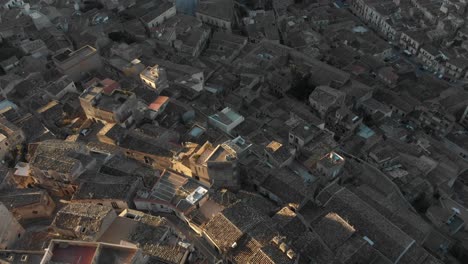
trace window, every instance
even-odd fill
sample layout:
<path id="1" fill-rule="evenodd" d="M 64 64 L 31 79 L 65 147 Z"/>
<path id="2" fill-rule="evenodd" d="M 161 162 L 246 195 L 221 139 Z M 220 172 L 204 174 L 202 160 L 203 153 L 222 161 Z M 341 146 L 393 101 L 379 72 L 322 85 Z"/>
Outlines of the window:
<path id="1" fill-rule="evenodd" d="M 119 209 L 119 207 L 117 203 L 115 202 L 111 202 L 112 207 L 115 209 Z"/>
<path id="2" fill-rule="evenodd" d="M 153 162 L 154 161 L 150 158 L 146 156 L 144 156 L 144 159 L 145 163 L 151 165 Z"/>
<path id="3" fill-rule="evenodd" d="M 26 262 L 28 259 L 28 255 L 22 255 L 21 260 L 22 262 Z"/>
<path id="4" fill-rule="evenodd" d="M 85 233 L 87 229 L 85 228 L 87 227 L 82 227 L 80 231 L 82 232 L 80 233 Z"/>
<path id="5" fill-rule="evenodd" d="M 33 213 L 34 214 L 38 214 L 38 211 L 34 210 Z"/>

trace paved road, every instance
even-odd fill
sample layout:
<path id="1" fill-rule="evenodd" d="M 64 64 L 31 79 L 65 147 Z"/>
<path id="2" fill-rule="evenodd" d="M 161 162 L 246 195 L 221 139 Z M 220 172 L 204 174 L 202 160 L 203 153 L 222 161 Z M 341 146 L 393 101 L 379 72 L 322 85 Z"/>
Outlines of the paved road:
<path id="1" fill-rule="evenodd" d="M 426 76 L 431 76 L 440 80 L 446 83 L 451 86 L 458 87 L 463 87 L 466 83 L 460 80 L 457 80 L 453 82 L 450 82 L 446 80 L 437 78 L 439 76 L 433 73 L 433 72 L 421 69 L 422 63 L 414 55 L 412 56 L 408 56 L 403 53 L 403 50 L 398 50 L 394 49 L 394 54 L 396 54 L 405 62 L 414 66 L 414 70 L 417 77 Z"/>

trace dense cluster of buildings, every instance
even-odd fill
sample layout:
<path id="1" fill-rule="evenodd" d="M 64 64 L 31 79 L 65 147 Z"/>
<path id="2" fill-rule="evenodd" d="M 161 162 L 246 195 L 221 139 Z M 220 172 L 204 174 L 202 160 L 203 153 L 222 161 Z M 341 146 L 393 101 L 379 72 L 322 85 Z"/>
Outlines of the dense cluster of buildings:
<path id="1" fill-rule="evenodd" d="M 0 263 L 71 263 L 90 264 L 279 263 L 283 264 L 316 263 L 356 264 L 360 263 L 413 264 L 468 263 L 468 22 L 468 3 L 463 0 L 248 0 L 96 0 L 90 1 L 0 0 Z"/>
<path id="2" fill-rule="evenodd" d="M 383 1 L 361 0 L 354 0 L 349 2 L 351 11 L 360 18 L 368 26 L 374 30 L 385 39 L 404 50 L 406 56 L 416 56 L 418 62 L 427 70 L 447 80 L 467 80 L 468 52 L 466 48 L 467 42 L 467 37 L 466 33 L 468 28 L 465 23 L 466 15 L 466 3 L 462 1 L 443 1 L 437 0 L 423 1 L 419 0 L 403 1 L 387 0 Z"/>

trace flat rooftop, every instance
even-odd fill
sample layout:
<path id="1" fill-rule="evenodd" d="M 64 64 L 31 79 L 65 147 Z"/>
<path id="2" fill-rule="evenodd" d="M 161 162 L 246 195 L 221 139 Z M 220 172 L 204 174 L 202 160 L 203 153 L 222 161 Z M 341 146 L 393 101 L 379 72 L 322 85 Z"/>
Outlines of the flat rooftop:
<path id="1" fill-rule="evenodd" d="M 197 160 L 197 164 L 204 164 L 208 159 L 214 151 L 214 149 L 210 148 L 208 148 L 204 150 L 203 153 L 200 154 L 200 156 Z"/>
<path id="2" fill-rule="evenodd" d="M 165 171 L 161 177 L 152 190 L 152 197 L 160 200 L 165 201 L 170 203 L 176 194 L 177 190 L 186 184 L 188 180 L 188 178 L 178 174 L 169 171 Z"/>
<path id="3" fill-rule="evenodd" d="M 53 240 L 49 248 L 51 251 L 52 255 L 50 259 L 47 263 L 56 263 L 79 264 L 98 264 L 117 263 L 128 264 L 133 263 L 135 257 L 138 251 L 137 247 L 129 247 L 116 244 L 111 244 L 91 242 L 60 240 Z M 45 258 L 47 258 L 46 254 Z"/>
<path id="4" fill-rule="evenodd" d="M 52 250 L 52 257 L 50 262 L 55 263 L 79 264 L 92 264 L 93 262 L 94 256 L 97 250 L 97 245 L 77 245 L 61 244 L 57 244 Z"/>
<path id="5" fill-rule="evenodd" d="M 215 120 L 226 125 L 228 125 L 239 119 L 243 118 L 242 116 L 231 109 L 227 107 L 221 111 L 215 114 L 210 116 L 210 118 Z"/>
<path id="6" fill-rule="evenodd" d="M 219 145 L 208 159 L 207 161 L 216 162 L 222 162 L 227 161 L 229 156 L 234 154 L 230 152 L 230 151 L 220 145 L 220 147 Z"/>
<path id="7" fill-rule="evenodd" d="M 227 21 L 231 21 L 233 19 L 234 13 L 234 4 L 232 0 L 219 0 L 215 1 L 201 1 L 198 5 L 196 12 L 205 15 L 213 17 Z"/>
<path id="8" fill-rule="evenodd" d="M 81 98 L 87 101 L 91 101 L 95 96 L 103 92 L 103 88 L 94 86 L 92 87 L 87 89 L 80 95 L 80 99 Z"/>
<path id="9" fill-rule="evenodd" d="M 53 55 L 53 59 L 61 63 L 69 62 L 74 61 L 78 61 L 96 53 L 97 51 L 96 49 L 88 45 L 87 45 L 75 51 L 71 51 L 70 49 L 65 50 L 65 51 L 54 56 Z"/>
<path id="10" fill-rule="evenodd" d="M 86 89 L 79 97 L 85 101 L 90 102 L 94 100 L 95 105 L 93 106 L 99 109 L 111 112 L 117 107 L 124 104 L 134 93 L 126 91 L 116 89 L 112 90 L 110 94 L 104 92 L 104 87 L 94 86 L 93 87 Z"/>

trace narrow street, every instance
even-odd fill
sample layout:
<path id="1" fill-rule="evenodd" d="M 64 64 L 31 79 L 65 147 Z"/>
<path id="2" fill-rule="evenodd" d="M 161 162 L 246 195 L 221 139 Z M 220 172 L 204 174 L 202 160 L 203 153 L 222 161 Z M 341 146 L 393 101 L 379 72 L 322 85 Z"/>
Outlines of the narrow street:
<path id="1" fill-rule="evenodd" d="M 217 263 L 222 259 L 218 253 L 200 236 L 196 233 L 181 220 L 176 216 L 172 214 L 166 213 L 160 213 L 154 214 L 155 215 L 167 218 L 177 231 L 183 234 L 186 238 L 194 243 L 195 248 L 201 252 L 207 259 L 211 263 Z"/>
<path id="2" fill-rule="evenodd" d="M 346 10 L 360 21 L 367 29 L 372 31 L 377 36 L 384 41 L 392 45 L 393 45 L 392 51 L 394 55 L 398 57 L 394 62 L 398 61 L 400 59 L 406 63 L 411 64 L 414 68 L 415 73 L 417 77 L 421 77 L 423 75 L 429 75 L 439 79 L 440 80 L 446 82 L 448 85 L 456 87 L 464 87 L 467 83 L 458 80 L 454 82 L 450 82 L 446 80 L 437 78 L 439 77 L 433 73 L 419 68 L 423 65 L 416 59 L 415 55 L 411 56 L 404 55 L 404 49 L 399 48 L 399 45 L 396 49 L 395 47 L 399 40 L 395 40 L 395 43 L 391 44 L 388 40 L 382 37 L 375 29 L 370 26 L 358 16 L 353 13 L 348 7 Z M 391 65 L 394 63 L 388 63 Z"/>

